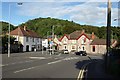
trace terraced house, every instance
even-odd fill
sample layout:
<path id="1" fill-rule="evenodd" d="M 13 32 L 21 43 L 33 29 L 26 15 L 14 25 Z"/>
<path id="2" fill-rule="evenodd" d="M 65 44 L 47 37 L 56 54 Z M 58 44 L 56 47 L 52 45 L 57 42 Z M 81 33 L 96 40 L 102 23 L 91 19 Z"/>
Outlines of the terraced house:
<path id="1" fill-rule="evenodd" d="M 32 30 L 27 29 L 27 27 L 25 26 L 23 27 L 19 27 L 14 30 L 10 32 L 10 35 L 16 38 L 16 41 L 20 42 L 23 46 L 23 51 L 32 51 L 41 50 L 42 43 L 41 39 L 37 33 L 32 31 Z"/>
<path id="2" fill-rule="evenodd" d="M 106 40 L 99 39 L 94 33 L 93 31 L 91 34 L 89 34 L 85 33 L 84 29 L 83 31 L 75 31 L 70 34 L 66 34 L 59 39 L 57 41 L 57 38 L 54 39 L 54 42 L 58 44 L 58 46 L 59 50 L 63 50 L 67 49 L 69 52 L 74 51 L 86 51 L 88 53 L 94 53 L 92 54 L 101 53 L 105 53 L 106 49 L 106 43 L 105 42 Z M 115 47 L 116 41 L 113 41 L 112 45 L 114 45 Z M 99 40 L 96 42 L 94 41 Z M 99 44 L 100 43 L 102 44 Z"/>

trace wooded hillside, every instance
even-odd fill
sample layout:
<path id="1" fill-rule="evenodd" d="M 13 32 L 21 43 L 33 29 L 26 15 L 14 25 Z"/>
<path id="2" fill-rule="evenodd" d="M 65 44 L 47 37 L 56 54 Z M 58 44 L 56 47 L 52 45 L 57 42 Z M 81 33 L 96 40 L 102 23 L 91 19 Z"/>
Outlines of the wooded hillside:
<path id="1" fill-rule="evenodd" d="M 28 29 L 30 29 L 38 33 L 39 35 L 39 36 L 43 37 L 47 37 L 48 34 L 49 36 L 52 32 L 52 26 L 54 26 L 54 33 L 59 36 L 61 36 L 65 34 L 68 34 L 76 30 L 82 30 L 84 29 L 86 33 L 90 33 L 94 32 L 96 36 L 98 36 L 100 38 L 106 38 L 106 28 L 105 26 L 99 27 L 100 26 L 85 25 L 81 25 L 76 23 L 72 21 L 58 19 L 47 17 L 49 18 L 38 18 L 31 20 L 28 21 L 17 26 L 18 28 L 18 26 L 22 26 L 26 25 Z M 120 27 L 112 27 L 112 36 L 111 34 L 112 38 L 117 39 L 119 39 L 120 41 Z M 8 29 L 8 23 L 4 22 L 3 23 L 3 30 L 2 28 L 3 32 L 6 32 Z M 11 24 L 12 28 L 10 29 L 12 29 L 16 28 L 12 25 Z"/>

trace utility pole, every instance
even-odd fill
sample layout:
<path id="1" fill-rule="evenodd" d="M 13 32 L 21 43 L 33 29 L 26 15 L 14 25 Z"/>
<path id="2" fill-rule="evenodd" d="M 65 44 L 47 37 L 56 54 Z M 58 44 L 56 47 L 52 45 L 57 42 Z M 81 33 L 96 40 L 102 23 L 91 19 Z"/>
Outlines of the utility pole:
<path id="1" fill-rule="evenodd" d="M 107 37 L 106 41 L 107 39 L 106 43 L 107 41 L 107 47 L 106 45 L 107 50 L 106 57 L 106 68 L 108 68 L 109 64 L 109 54 L 111 42 L 111 2 L 112 1 L 108 0 L 108 4 L 107 15 Z"/>
<path id="2" fill-rule="evenodd" d="M 53 40 L 52 49 L 52 54 L 54 54 L 54 46 L 53 48 L 54 40 L 54 24 L 52 27 L 52 42 Z"/>

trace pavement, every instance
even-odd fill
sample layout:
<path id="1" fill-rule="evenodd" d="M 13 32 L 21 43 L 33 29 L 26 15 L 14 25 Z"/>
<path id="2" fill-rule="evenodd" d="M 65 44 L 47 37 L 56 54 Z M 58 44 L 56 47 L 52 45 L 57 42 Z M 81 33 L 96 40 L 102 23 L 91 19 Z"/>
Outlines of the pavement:
<path id="1" fill-rule="evenodd" d="M 103 80 L 111 80 L 115 79 L 113 80 L 118 80 L 118 78 L 112 75 L 107 73 L 105 69 L 105 67 L 104 60 L 102 59 L 96 59 L 94 60 L 95 59 L 91 60 L 94 61 L 92 63 L 88 65 L 88 69 L 87 73 L 86 80 L 88 79 L 89 80 L 89 79 L 96 80 L 98 79 Z"/>

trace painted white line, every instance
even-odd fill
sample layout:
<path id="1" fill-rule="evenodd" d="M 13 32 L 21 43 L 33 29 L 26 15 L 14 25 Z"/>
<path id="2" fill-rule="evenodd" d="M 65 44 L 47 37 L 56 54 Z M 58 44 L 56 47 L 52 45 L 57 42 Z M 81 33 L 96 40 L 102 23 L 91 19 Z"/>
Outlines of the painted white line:
<path id="1" fill-rule="evenodd" d="M 67 58 L 62 59 L 64 60 L 70 60 L 79 59 L 79 57 L 71 57 Z"/>
<path id="2" fill-rule="evenodd" d="M 58 55 L 56 56 L 58 56 L 62 55 L 60 54 Z"/>
<path id="3" fill-rule="evenodd" d="M 28 70 L 38 67 L 39 66 L 34 66 L 36 67 L 32 67 L 24 69 L 23 69 L 13 72 L 16 73 Z"/>
<path id="4" fill-rule="evenodd" d="M 0 67 L 2 67 L 6 65 L 0 64 Z"/>
<path id="5" fill-rule="evenodd" d="M 12 63 L 8 64 L 4 64 L 4 66 L 12 65 L 17 64 L 30 62 L 34 61 L 35 60 L 30 60 L 28 61 L 23 61 Z"/>
<path id="6" fill-rule="evenodd" d="M 47 59 L 44 57 L 28 57 L 31 59 Z"/>
<path id="7" fill-rule="evenodd" d="M 58 59 L 60 58 L 56 58 L 54 59 Z"/>
<path id="8" fill-rule="evenodd" d="M 34 66 L 36 67 L 32 67 L 28 68 L 15 71 L 14 73 L 16 73 L 28 70 L 33 69 L 41 66 Z M 58 61 L 50 62 L 47 64 L 52 64 L 57 63 L 63 61 L 61 60 L 56 60 Z"/>
<path id="9" fill-rule="evenodd" d="M 53 64 L 63 61 L 61 60 L 57 60 L 59 61 L 50 62 L 47 64 Z"/>

